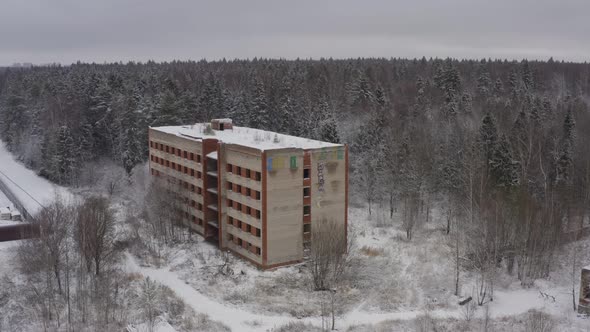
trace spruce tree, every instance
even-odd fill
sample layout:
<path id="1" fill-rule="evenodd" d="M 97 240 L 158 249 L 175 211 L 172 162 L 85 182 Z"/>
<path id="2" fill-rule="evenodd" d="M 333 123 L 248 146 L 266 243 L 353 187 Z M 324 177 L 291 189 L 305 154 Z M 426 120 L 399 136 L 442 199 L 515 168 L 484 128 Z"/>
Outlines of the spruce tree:
<path id="1" fill-rule="evenodd" d="M 120 158 L 123 166 L 127 174 L 131 174 L 132 169 L 143 160 L 143 153 L 145 143 L 141 138 L 141 125 L 142 111 L 140 107 L 141 103 L 141 97 L 139 94 L 135 94 L 127 103 L 128 107 L 126 107 L 121 117 L 121 123 L 120 127 L 121 131 L 120 136 L 120 146 L 119 150 L 121 154 Z"/>
<path id="2" fill-rule="evenodd" d="M 492 159 L 498 143 L 498 132 L 495 120 L 488 112 L 482 120 L 482 124 L 479 131 L 479 137 L 478 141 L 479 145 L 479 149 L 482 156 L 485 164 L 486 170 L 489 170 L 489 166 Z"/>
<path id="3" fill-rule="evenodd" d="M 555 168 L 555 182 L 558 184 L 571 184 L 572 177 L 573 157 L 574 146 L 576 137 L 575 129 L 576 125 L 571 108 L 569 108 L 563 123 L 563 135 L 560 142 L 559 155 L 557 156 Z"/>
<path id="4" fill-rule="evenodd" d="M 158 117 L 155 119 L 154 126 L 181 125 L 181 115 L 179 111 L 179 105 L 176 96 L 171 90 L 167 90 L 160 94 L 157 106 L 157 111 Z"/>
<path id="5" fill-rule="evenodd" d="M 518 174 L 517 163 L 513 158 L 508 140 L 505 135 L 502 135 L 498 143 L 494 149 L 490 163 L 490 168 L 491 174 L 494 179 L 496 185 L 503 188 L 509 188 L 518 184 Z"/>
<path id="6" fill-rule="evenodd" d="M 257 128 L 266 130 L 270 130 L 271 121 L 270 116 L 270 112 L 268 108 L 267 100 L 264 85 L 260 80 L 256 79 L 252 93 L 250 105 L 250 112 L 251 119 L 249 122 L 256 126 Z"/>
<path id="7" fill-rule="evenodd" d="M 57 175 L 57 181 L 61 184 L 70 184 L 75 183 L 78 166 L 78 150 L 75 144 L 74 138 L 68 126 L 64 126 L 59 127 L 57 134 L 55 154 Z"/>

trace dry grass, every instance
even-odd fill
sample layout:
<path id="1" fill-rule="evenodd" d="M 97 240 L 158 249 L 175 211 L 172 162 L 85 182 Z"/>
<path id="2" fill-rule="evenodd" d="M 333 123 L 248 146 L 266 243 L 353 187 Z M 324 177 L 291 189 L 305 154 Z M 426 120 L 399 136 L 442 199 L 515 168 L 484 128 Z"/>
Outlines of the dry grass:
<path id="1" fill-rule="evenodd" d="M 140 274 L 140 273 L 132 272 L 134 273 L 130 273 L 126 274 L 126 278 L 129 282 L 141 280 L 143 279 L 143 275 Z"/>
<path id="2" fill-rule="evenodd" d="M 383 256 L 384 254 L 384 250 L 380 248 L 376 248 L 368 246 L 363 246 L 360 250 L 361 253 L 366 256 L 370 257 L 374 257 Z"/>

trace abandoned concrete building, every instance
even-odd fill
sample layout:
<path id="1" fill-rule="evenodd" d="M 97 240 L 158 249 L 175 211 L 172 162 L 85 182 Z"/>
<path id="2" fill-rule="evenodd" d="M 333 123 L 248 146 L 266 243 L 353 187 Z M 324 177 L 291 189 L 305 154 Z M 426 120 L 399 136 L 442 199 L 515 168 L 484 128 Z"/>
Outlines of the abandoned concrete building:
<path id="1" fill-rule="evenodd" d="M 213 241 L 222 249 L 226 249 L 264 269 L 301 262 L 310 246 L 311 234 L 311 224 L 325 220 L 335 220 L 344 224 L 343 231 L 346 237 L 348 198 L 348 146 L 281 134 L 250 128 L 234 126 L 231 119 L 215 119 L 208 123 L 201 123 L 189 126 L 149 127 L 150 170 L 152 175 L 167 179 L 174 191 L 182 195 L 184 208 L 179 213 L 183 223 L 206 238 Z"/>

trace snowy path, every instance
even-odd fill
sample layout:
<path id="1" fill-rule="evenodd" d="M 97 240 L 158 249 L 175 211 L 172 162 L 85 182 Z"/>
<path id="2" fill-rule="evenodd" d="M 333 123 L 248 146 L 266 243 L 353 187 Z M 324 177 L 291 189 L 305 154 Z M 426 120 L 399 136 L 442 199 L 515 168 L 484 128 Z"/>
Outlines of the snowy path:
<path id="1" fill-rule="evenodd" d="M 54 200 L 56 193 L 59 193 L 62 199 L 69 200 L 73 197 L 67 189 L 56 185 L 45 179 L 40 177 L 33 171 L 27 168 L 21 163 L 14 159 L 13 155 L 7 150 L 3 142 L 0 140 L 0 181 L 6 185 L 22 204 L 29 213 L 34 214 L 42 208 L 42 205 L 46 205 Z"/>
<path id="2" fill-rule="evenodd" d="M 197 312 L 209 315 L 211 319 L 221 322 L 231 328 L 232 331 L 263 331 L 286 324 L 296 319 L 288 316 L 281 316 L 261 315 L 249 312 L 236 307 L 217 302 L 205 296 L 178 278 L 176 274 L 166 269 L 158 269 L 139 266 L 134 258 L 128 253 L 126 253 L 129 272 L 138 272 L 145 276 L 157 281 L 175 291 L 177 295 L 181 298 Z M 251 326 L 246 322 L 253 322 L 254 320 L 259 324 L 255 327 Z"/>
<path id="3" fill-rule="evenodd" d="M 266 331 L 293 321 L 300 321 L 321 327 L 321 319 L 317 317 L 298 319 L 285 315 L 269 315 L 253 313 L 234 306 L 218 302 L 204 295 L 183 281 L 174 273 L 165 268 L 159 269 L 140 266 L 130 253 L 126 253 L 128 272 L 137 272 L 171 288 L 180 297 L 197 312 L 209 315 L 211 319 L 222 322 L 234 331 Z M 494 318 L 517 315 L 524 313 L 531 309 L 544 309 L 555 314 L 563 314 L 567 309 L 572 296 L 564 289 L 550 289 L 551 294 L 556 297 L 556 302 L 544 300 L 536 288 L 530 289 L 519 289 L 504 291 L 496 290 L 494 300 L 490 307 L 490 316 Z M 362 303 L 356 309 L 337 319 L 337 327 L 341 329 L 352 325 L 373 324 L 390 320 L 410 320 L 426 313 L 421 310 L 415 310 L 385 313 L 377 313 L 362 311 Z M 434 310 L 427 313 L 432 317 L 439 318 L 452 318 L 463 319 L 463 313 L 459 310 Z M 482 310 L 478 310 L 476 316 L 483 315 Z M 247 322 L 256 321 L 257 325 L 253 326 Z"/>

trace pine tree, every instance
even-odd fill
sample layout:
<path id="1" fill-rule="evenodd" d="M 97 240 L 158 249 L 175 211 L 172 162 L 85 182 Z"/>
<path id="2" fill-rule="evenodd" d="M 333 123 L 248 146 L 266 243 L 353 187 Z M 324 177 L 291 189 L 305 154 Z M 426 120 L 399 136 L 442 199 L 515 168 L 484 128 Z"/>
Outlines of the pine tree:
<path id="1" fill-rule="evenodd" d="M 320 140 L 333 143 L 340 143 L 340 138 L 338 132 L 336 120 L 334 114 L 329 105 L 325 99 L 320 102 L 320 106 L 319 110 L 321 118 L 319 122 L 319 133 L 317 138 Z"/>
<path id="2" fill-rule="evenodd" d="M 426 94 L 426 83 L 422 77 L 418 77 L 416 83 L 416 87 L 417 93 L 414 102 L 414 112 L 413 116 L 415 117 L 426 116 L 428 112 L 430 103 L 428 98 Z"/>
<path id="3" fill-rule="evenodd" d="M 563 139 L 569 143 L 573 146 L 573 144 L 576 138 L 576 134 L 575 130 L 576 124 L 573 115 L 571 107 L 568 111 L 564 120 L 563 129 Z"/>
<path id="4" fill-rule="evenodd" d="M 511 97 L 514 99 L 518 99 L 520 92 L 520 86 L 518 78 L 518 74 L 516 70 L 514 69 L 510 71 L 508 82 L 510 90 Z"/>
<path id="5" fill-rule="evenodd" d="M 109 115 L 111 111 L 110 107 L 112 96 L 110 89 L 106 83 L 100 82 L 93 95 L 90 97 L 89 106 L 82 114 L 84 123 L 92 133 L 90 141 L 92 142 L 94 155 L 108 155 L 112 149 L 110 147 L 112 142 L 105 127 L 107 128 L 111 119 Z"/>
<path id="6" fill-rule="evenodd" d="M 158 103 L 156 107 L 157 112 L 158 116 L 155 120 L 155 122 L 151 125 L 156 126 L 180 125 L 182 116 L 179 111 L 179 105 L 176 97 L 174 93 L 170 90 L 165 90 L 159 97 Z"/>
<path id="7" fill-rule="evenodd" d="M 268 107 L 264 85 L 260 80 L 256 79 L 254 84 L 254 88 L 252 94 L 249 112 L 251 117 L 250 123 L 255 125 L 258 128 L 266 130 L 270 130 L 271 123 L 270 112 Z"/>
<path id="8" fill-rule="evenodd" d="M 20 142 L 20 135 L 22 134 L 22 130 L 28 123 L 26 99 L 19 90 L 15 87 L 11 86 L 6 98 L 6 105 L 0 115 L 1 115 L 0 122 L 1 125 L 0 136 L 10 151 L 13 151 Z"/>
<path id="9" fill-rule="evenodd" d="M 492 159 L 498 143 L 498 132 L 495 120 L 488 112 L 482 120 L 482 124 L 479 131 L 479 149 L 484 161 L 486 166 L 486 170 L 489 170 L 489 166 Z"/>
<path id="10" fill-rule="evenodd" d="M 180 95 L 178 102 L 178 113 L 182 123 L 189 124 L 187 123 L 203 122 L 208 120 L 199 121 L 198 116 L 198 111 L 197 100 L 195 96 L 192 91 L 184 90 Z M 146 104 L 142 97 L 138 99 L 139 103 Z"/>
<path id="11" fill-rule="evenodd" d="M 141 138 L 142 111 L 140 107 L 141 103 L 141 96 L 137 93 L 131 97 L 127 104 L 128 105 L 121 116 L 121 123 L 120 128 L 121 130 L 119 142 L 120 146 L 119 150 L 121 154 L 120 158 L 125 171 L 130 175 L 133 168 L 143 160 L 144 141 Z"/>
<path id="12" fill-rule="evenodd" d="M 534 87 L 534 83 L 532 71 L 530 67 L 529 63 L 526 59 L 522 61 L 522 76 L 523 86 L 525 90 L 529 91 L 533 89 Z"/>
<path id="13" fill-rule="evenodd" d="M 480 74 L 477 80 L 477 88 L 478 94 L 484 98 L 488 97 L 490 95 L 492 88 L 492 81 L 490 75 L 488 71 L 482 69 L 481 71 L 480 69 Z"/>
<path id="14" fill-rule="evenodd" d="M 55 145 L 54 134 L 50 132 L 45 132 L 43 139 L 41 143 L 41 164 L 39 170 L 40 175 L 54 181 L 58 180 L 57 162 Z"/>
<path id="15" fill-rule="evenodd" d="M 457 99 L 461 92 L 461 81 L 459 73 L 455 66 L 454 67 L 450 60 L 447 60 L 444 66 L 440 67 L 439 68 L 434 78 L 435 86 L 441 90 L 444 94 L 446 104 L 449 103 Z"/>
<path id="16" fill-rule="evenodd" d="M 87 162 L 95 158 L 94 140 L 93 133 L 93 129 L 90 124 L 86 123 L 81 126 L 81 130 L 79 149 L 81 153 L 80 157 L 82 162 Z"/>
<path id="17" fill-rule="evenodd" d="M 357 78 L 354 83 L 350 85 L 348 93 L 351 105 L 358 107 L 362 110 L 367 110 L 369 106 L 373 101 L 375 97 L 372 91 L 368 78 L 363 74 L 359 74 Z"/>
<path id="18" fill-rule="evenodd" d="M 199 98 L 198 103 L 200 119 L 199 122 L 205 122 L 209 121 L 214 118 L 220 117 L 224 113 L 223 106 L 224 101 L 221 88 L 219 83 L 213 74 L 209 73 L 206 80 L 204 88 Z"/>
<path id="19" fill-rule="evenodd" d="M 497 186 L 504 188 L 509 188 L 518 184 L 518 174 L 517 163 L 513 158 L 508 140 L 505 135 L 502 135 L 493 152 L 490 162 L 490 168 L 491 174 L 494 179 Z"/>
<path id="20" fill-rule="evenodd" d="M 494 84 L 494 97 L 496 98 L 500 98 L 504 92 L 504 87 L 501 78 L 497 78 Z"/>
<path id="21" fill-rule="evenodd" d="M 61 184 L 70 184 L 75 183 L 78 167 L 78 150 L 74 142 L 75 142 L 72 134 L 68 126 L 61 126 L 57 133 L 55 156 L 57 171 L 57 181 Z"/>
<path id="22" fill-rule="evenodd" d="M 571 108 L 568 111 L 564 120 L 563 129 L 563 135 L 560 143 L 559 154 L 555 162 L 555 182 L 558 184 L 570 184 L 572 179 L 573 155 L 574 147 L 576 136 L 575 128 L 576 126 L 575 120 L 573 116 Z"/>
<path id="23" fill-rule="evenodd" d="M 385 106 L 387 102 L 385 94 L 382 87 L 380 86 L 378 86 L 375 92 L 375 103 L 376 107 L 383 107 Z"/>
<path id="24" fill-rule="evenodd" d="M 250 126 L 250 120 L 247 107 L 248 103 L 248 98 L 246 94 L 242 92 L 236 94 L 229 97 L 229 102 L 228 102 L 230 106 L 228 110 L 227 116 L 232 118 L 234 124 L 238 126 L 242 126 L 246 127 Z"/>

